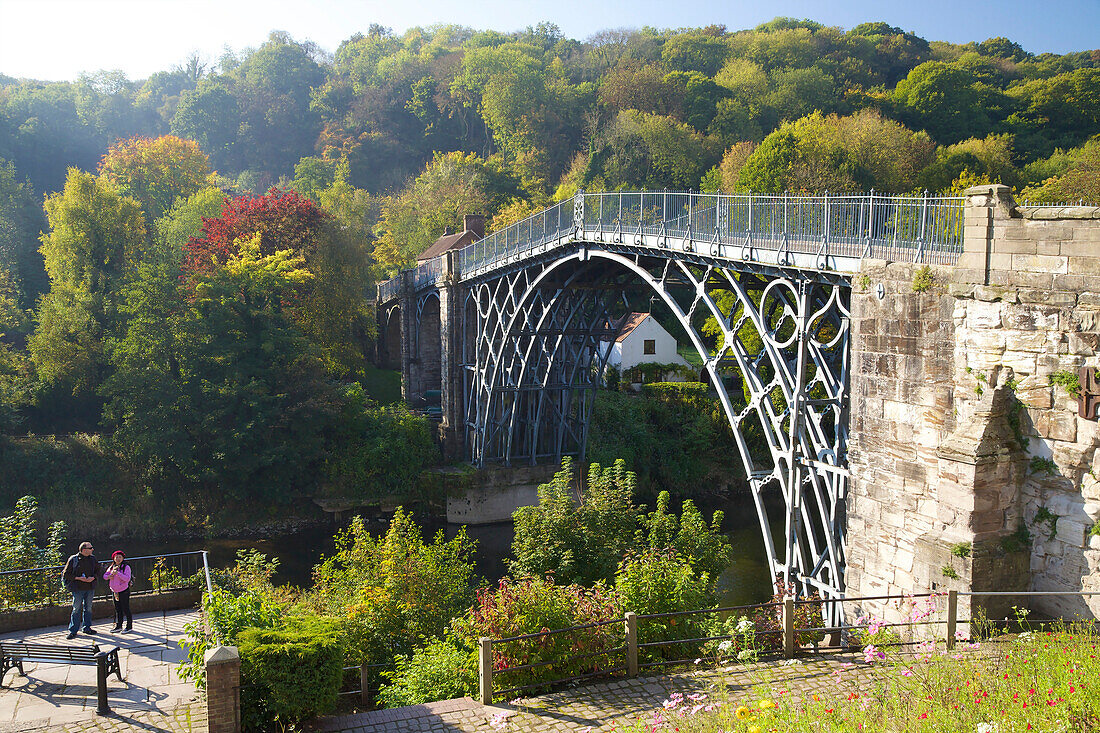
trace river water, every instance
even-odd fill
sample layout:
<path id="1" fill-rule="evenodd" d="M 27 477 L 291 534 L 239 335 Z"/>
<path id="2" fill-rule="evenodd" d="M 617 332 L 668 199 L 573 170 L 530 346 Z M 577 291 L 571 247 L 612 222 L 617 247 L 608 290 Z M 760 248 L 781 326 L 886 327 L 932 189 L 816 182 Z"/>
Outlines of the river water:
<path id="1" fill-rule="evenodd" d="M 280 561 L 274 579 L 277 584 L 310 585 L 313 567 L 335 551 L 333 535 L 337 526 L 307 528 L 291 534 L 267 538 L 223 539 L 186 539 L 132 541 L 91 538 L 101 559 L 107 559 L 113 550 L 122 549 L 131 557 L 207 549 L 212 567 L 225 567 L 234 564 L 238 549 L 254 549 Z M 761 534 L 754 509 L 747 505 L 740 511 L 726 507 L 725 533 L 733 549 L 733 562 L 718 578 L 717 589 L 722 605 L 740 605 L 765 601 L 771 596 L 772 590 Z M 490 584 L 507 573 L 505 559 L 510 557 L 513 527 L 511 522 L 494 524 L 467 526 L 467 535 L 478 543 L 475 558 L 477 573 Z M 440 523 L 426 525 L 423 530 L 427 541 L 441 528 L 449 540 L 459 531 L 460 525 Z M 376 517 L 368 526 L 373 533 L 384 533 L 388 523 Z M 66 543 L 63 550 L 67 554 L 73 552 L 82 537 Z M 714 507 L 701 507 L 705 516 L 709 516 Z"/>

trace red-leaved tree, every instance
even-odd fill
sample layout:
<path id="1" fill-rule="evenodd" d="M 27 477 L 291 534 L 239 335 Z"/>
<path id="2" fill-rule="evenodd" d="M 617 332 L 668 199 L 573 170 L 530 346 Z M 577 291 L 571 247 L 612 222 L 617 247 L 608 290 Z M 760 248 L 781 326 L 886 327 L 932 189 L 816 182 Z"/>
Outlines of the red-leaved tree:
<path id="1" fill-rule="evenodd" d="M 270 255 L 277 251 L 290 249 L 309 260 L 316 246 L 319 233 L 327 215 L 310 200 L 290 191 L 281 191 L 273 187 L 265 196 L 242 195 L 226 201 L 220 218 L 204 218 L 202 234 L 190 238 L 185 246 L 184 275 L 189 276 L 210 274 L 238 251 L 235 242 L 238 238 L 261 234 L 261 254 Z"/>

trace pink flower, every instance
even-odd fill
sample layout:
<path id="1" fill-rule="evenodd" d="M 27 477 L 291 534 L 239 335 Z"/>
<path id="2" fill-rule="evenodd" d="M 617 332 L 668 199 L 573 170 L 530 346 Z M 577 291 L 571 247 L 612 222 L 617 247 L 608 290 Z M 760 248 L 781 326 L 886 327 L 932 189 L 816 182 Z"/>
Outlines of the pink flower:
<path id="1" fill-rule="evenodd" d="M 864 658 L 866 663 L 871 664 L 877 661 L 885 660 L 886 654 L 873 645 L 868 645 L 864 650 Z"/>

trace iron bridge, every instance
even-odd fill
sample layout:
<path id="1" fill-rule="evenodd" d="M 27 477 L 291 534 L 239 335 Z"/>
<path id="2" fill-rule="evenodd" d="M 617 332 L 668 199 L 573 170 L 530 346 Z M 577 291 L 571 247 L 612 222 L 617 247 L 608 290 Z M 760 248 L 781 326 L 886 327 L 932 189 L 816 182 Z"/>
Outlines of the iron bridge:
<path id="1" fill-rule="evenodd" d="M 851 293 L 863 259 L 952 265 L 962 250 L 963 199 L 942 197 L 830 196 L 771 196 L 652 192 L 581 193 L 464 248 L 379 285 L 380 313 L 402 301 L 415 310 L 412 351 L 419 350 L 425 307 L 445 289 L 452 295 L 443 342 L 459 352 L 448 359 L 457 371 L 456 413 L 468 459 L 474 463 L 558 460 L 564 455 L 584 456 L 595 390 L 603 383 L 608 352 L 600 342 L 613 342 L 626 314 L 659 299 L 678 322 L 702 361 L 726 416 L 748 480 L 773 573 L 828 598 L 841 597 L 844 590 Z M 767 502 L 769 493 L 782 497 L 782 516 Z M 839 621 L 840 604 L 827 604 L 828 615 Z"/>

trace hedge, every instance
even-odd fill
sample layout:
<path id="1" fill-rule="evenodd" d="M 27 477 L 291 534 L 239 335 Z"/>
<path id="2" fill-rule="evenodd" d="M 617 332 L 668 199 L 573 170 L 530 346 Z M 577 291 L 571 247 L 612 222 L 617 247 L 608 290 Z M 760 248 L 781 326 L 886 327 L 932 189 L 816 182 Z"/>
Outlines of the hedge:
<path id="1" fill-rule="evenodd" d="M 237 644 L 241 660 L 241 696 L 242 728 L 247 731 L 268 731 L 292 725 L 300 721 L 332 712 L 335 708 L 342 679 L 342 655 L 340 635 L 333 624 L 319 619 L 310 619 L 286 629 L 247 629 L 239 634 Z"/>

